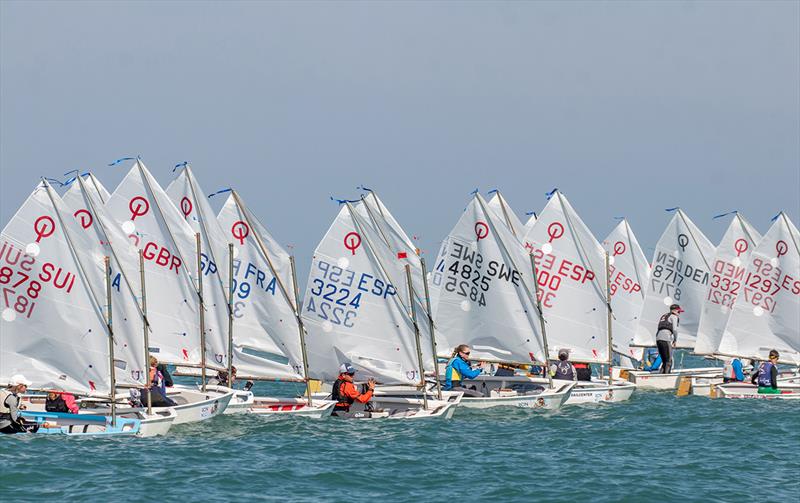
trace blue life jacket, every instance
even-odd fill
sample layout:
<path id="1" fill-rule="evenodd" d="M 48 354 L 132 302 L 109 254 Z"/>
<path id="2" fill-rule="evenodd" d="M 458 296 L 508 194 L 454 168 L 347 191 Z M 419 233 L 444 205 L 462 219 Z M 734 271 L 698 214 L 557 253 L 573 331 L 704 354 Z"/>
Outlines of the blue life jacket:
<path id="1" fill-rule="evenodd" d="M 771 369 L 775 366 L 770 362 L 762 362 L 759 367 L 758 374 L 757 383 L 759 387 L 771 387 Z"/>
<path id="2" fill-rule="evenodd" d="M 473 379 L 482 373 L 481 369 L 472 369 L 467 361 L 457 355 L 448 362 L 445 373 L 445 390 L 449 390 L 453 388 L 454 385 L 460 385 L 462 380 L 467 379 Z"/>

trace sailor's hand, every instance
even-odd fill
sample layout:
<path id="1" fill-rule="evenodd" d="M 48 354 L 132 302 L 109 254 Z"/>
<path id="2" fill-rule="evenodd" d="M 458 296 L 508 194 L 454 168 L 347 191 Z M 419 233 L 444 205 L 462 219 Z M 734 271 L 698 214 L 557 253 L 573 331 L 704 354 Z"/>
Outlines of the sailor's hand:
<path id="1" fill-rule="evenodd" d="M 485 366 L 485 362 L 482 361 L 477 364 L 477 367 L 483 369 Z"/>
<path id="2" fill-rule="evenodd" d="M 24 404 L 19 404 L 18 409 L 21 410 L 27 410 L 27 406 Z"/>
<path id="3" fill-rule="evenodd" d="M 675 342 L 672 343 L 672 348 L 676 348 L 677 347 L 677 343 Z"/>
<path id="4" fill-rule="evenodd" d="M 374 390 L 376 385 L 376 382 L 374 378 L 370 378 L 367 383 L 368 387 L 370 391 Z"/>

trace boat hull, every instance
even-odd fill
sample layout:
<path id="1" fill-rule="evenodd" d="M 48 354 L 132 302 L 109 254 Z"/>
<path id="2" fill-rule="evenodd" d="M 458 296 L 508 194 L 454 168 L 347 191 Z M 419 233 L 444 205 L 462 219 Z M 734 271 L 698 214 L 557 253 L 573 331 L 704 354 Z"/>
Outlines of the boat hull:
<path id="1" fill-rule="evenodd" d="M 639 390 L 658 391 L 673 391 L 677 389 L 680 378 L 694 376 L 713 377 L 722 375 L 722 369 L 717 367 L 710 368 L 684 369 L 665 374 L 657 373 L 641 370 L 627 370 L 622 372 L 623 376 L 636 385 Z"/>
<path id="2" fill-rule="evenodd" d="M 231 389 L 226 392 L 209 390 L 205 392 L 186 387 L 176 386 L 168 389 L 167 395 L 178 404 L 171 407 L 177 413 L 172 425 L 178 425 L 209 420 L 224 413 L 234 394 Z M 168 407 L 154 409 L 161 410 Z"/>
<path id="3" fill-rule="evenodd" d="M 715 385 L 712 388 L 710 394 L 712 398 L 753 399 L 784 400 L 800 400 L 800 384 L 796 383 L 783 383 L 779 384 L 780 394 L 768 394 L 758 393 L 758 386 L 749 383 L 738 382 Z"/>
<path id="4" fill-rule="evenodd" d="M 615 381 L 610 385 L 606 382 L 599 381 L 597 382 L 580 382 L 574 387 L 564 405 L 606 402 L 611 403 L 616 403 L 629 400 L 633 393 L 637 389 L 637 385 L 633 383 L 622 381 Z"/>
<path id="5" fill-rule="evenodd" d="M 111 416 L 91 414 L 77 414 L 31 411 L 22 411 L 21 416 L 29 421 L 41 424 L 45 422 L 56 423 L 56 427 L 46 428 L 40 427 L 36 434 L 76 436 L 135 436 L 140 433 L 141 423 L 139 419 L 119 417 L 114 421 Z"/>

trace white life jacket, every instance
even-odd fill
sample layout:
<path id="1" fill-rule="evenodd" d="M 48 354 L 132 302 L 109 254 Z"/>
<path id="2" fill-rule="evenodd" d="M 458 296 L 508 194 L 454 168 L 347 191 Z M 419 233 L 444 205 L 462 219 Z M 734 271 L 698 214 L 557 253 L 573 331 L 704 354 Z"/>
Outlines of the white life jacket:
<path id="1" fill-rule="evenodd" d="M 0 414 L 10 415 L 11 409 L 7 406 L 6 401 L 8 397 L 13 395 L 13 393 L 5 388 L 0 391 Z"/>

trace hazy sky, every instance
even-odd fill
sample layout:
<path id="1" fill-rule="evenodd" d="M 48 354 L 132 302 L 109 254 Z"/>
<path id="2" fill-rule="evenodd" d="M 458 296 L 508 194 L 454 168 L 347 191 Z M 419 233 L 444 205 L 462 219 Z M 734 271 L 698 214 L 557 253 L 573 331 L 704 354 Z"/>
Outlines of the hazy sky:
<path id="1" fill-rule="evenodd" d="M 466 204 L 471 190 L 500 188 L 518 214 L 544 207 L 546 190 L 559 186 L 600 240 L 615 226 L 614 216 L 627 215 L 644 248 L 653 246 L 671 216 L 662 209 L 681 205 L 715 243 L 728 221 L 712 221 L 712 215 L 737 208 L 763 233 L 773 215 L 782 208 L 799 224 L 800 207 L 800 2 L 441 2 L 324 3 L 228 2 L 22 2 L 0 1 L 0 221 L 4 226 L 41 176 L 58 176 L 71 169 L 92 170 L 113 191 L 126 168 L 105 166 L 115 158 L 139 154 L 165 188 L 175 163 L 188 159 L 206 192 L 233 185 L 280 242 L 294 244 L 302 276 L 306 275 L 311 254 L 339 209 L 328 197 L 356 197 L 360 183 L 375 188 L 409 234 L 419 235 L 430 262 Z"/>

